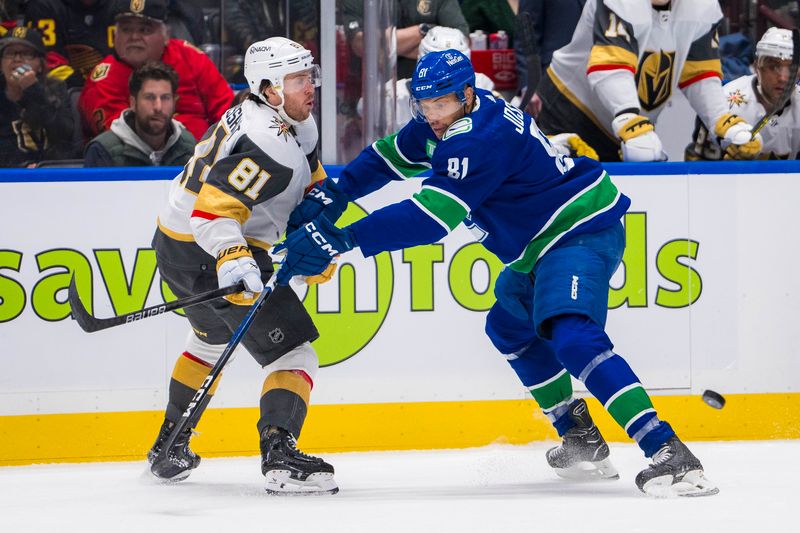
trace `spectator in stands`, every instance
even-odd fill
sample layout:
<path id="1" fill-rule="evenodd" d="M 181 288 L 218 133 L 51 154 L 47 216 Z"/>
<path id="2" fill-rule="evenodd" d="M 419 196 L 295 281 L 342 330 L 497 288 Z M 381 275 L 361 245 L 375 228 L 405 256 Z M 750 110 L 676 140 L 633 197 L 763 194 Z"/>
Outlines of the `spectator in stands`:
<path id="1" fill-rule="evenodd" d="M 48 77 L 45 59 L 45 48 L 40 32 L 21 25 L 13 29 L 0 41 L 0 56 L 2 75 L 0 79 L 0 166 L 7 167 L 28 165 L 46 159 L 64 159 L 75 156 L 75 149 L 72 139 L 74 120 L 68 101 L 66 85 L 57 79 Z"/>
<path id="2" fill-rule="evenodd" d="M 202 7 L 196 5 L 190 0 L 169 0 L 167 22 L 170 37 L 179 40 L 184 40 L 196 45 L 202 44 L 208 41 L 210 37 L 207 33 L 204 20 L 204 16 Z M 219 36 L 214 36 L 215 41 Z"/>
<path id="3" fill-rule="evenodd" d="M 89 73 L 112 49 L 115 7 L 114 0 L 30 0 L 25 9 L 26 22 L 37 29 L 42 33 L 47 52 L 47 61 L 51 69 L 51 76 L 56 76 L 71 86 L 82 86 Z"/>
<path id="4" fill-rule="evenodd" d="M 317 57 L 317 40 L 319 28 L 319 13 L 317 0 L 294 0 L 290 3 L 283 0 L 227 0 L 223 6 L 223 21 L 228 34 L 229 44 L 233 45 L 237 54 L 243 54 L 251 44 L 268 36 L 285 36 L 310 50 Z M 291 25 L 287 26 L 287 17 L 291 21 Z M 289 14 L 285 11 L 289 4 Z"/>
<path id="5" fill-rule="evenodd" d="M 471 32 L 479 29 L 488 35 L 503 30 L 509 37 L 508 45 L 510 49 L 515 44 L 516 19 L 521 0 L 462 0 L 461 9 Z"/>
<path id="6" fill-rule="evenodd" d="M 196 141 L 180 122 L 172 118 L 175 108 L 178 84 L 178 76 L 172 68 L 160 62 L 149 62 L 134 71 L 129 81 L 130 107 L 112 122 L 110 129 L 96 137 L 88 144 L 85 154 L 85 167 L 107 166 L 182 166 L 192 157 Z"/>
<path id="7" fill-rule="evenodd" d="M 418 55 L 418 46 L 431 27 L 438 25 L 457 28 L 468 37 L 469 27 L 460 8 L 458 0 L 396 0 L 397 25 L 396 38 L 398 60 L 397 65 L 397 79 L 412 78 Z M 363 55 L 363 3 L 359 0 L 343 0 L 343 10 L 345 17 L 345 23 L 353 52 L 359 57 Z"/>
<path id="8" fill-rule="evenodd" d="M 117 26 L 115 45 L 115 54 L 107 56 L 90 74 L 79 101 L 79 107 L 92 137 L 103 131 L 128 107 L 129 99 L 128 81 L 133 70 L 148 61 L 161 61 L 170 66 L 177 72 L 179 79 L 175 119 L 182 123 L 199 140 L 210 125 L 218 121 L 233 99 L 233 92 L 212 61 L 201 51 L 187 42 L 169 38 L 166 25 L 167 0 L 145 0 L 134 2 L 126 0 L 126 9 L 116 16 Z"/>
<path id="9" fill-rule="evenodd" d="M 520 0 L 517 21 L 518 28 L 514 45 L 518 75 L 519 94 L 524 95 L 527 89 L 530 69 L 537 67 L 539 78 L 549 65 L 554 52 L 569 43 L 587 0 Z M 535 117 L 541 109 L 541 99 L 536 92 L 524 110 Z M 528 45 L 523 37 L 525 20 L 530 20 L 531 26 L 527 29 L 533 42 Z M 527 56 L 532 52 L 539 57 L 539 65 L 527 66 Z M 529 50 L 528 46 L 532 46 L 533 50 Z"/>
<path id="10" fill-rule="evenodd" d="M 788 79 L 793 54 L 792 31 L 784 29 L 769 28 L 756 46 L 755 74 L 741 77 L 726 84 L 723 89 L 728 110 L 740 116 L 751 124 L 758 122 L 765 114 L 778 106 L 784 89 L 790 84 L 794 86 L 789 100 L 781 110 L 773 116 L 760 132 L 763 139 L 762 159 L 797 159 L 800 152 L 800 89 L 793 80 Z M 693 141 L 686 149 L 685 155 L 687 160 L 714 160 L 735 158 L 735 154 L 726 154 L 716 136 L 710 134 L 701 121 L 697 119 Z"/>

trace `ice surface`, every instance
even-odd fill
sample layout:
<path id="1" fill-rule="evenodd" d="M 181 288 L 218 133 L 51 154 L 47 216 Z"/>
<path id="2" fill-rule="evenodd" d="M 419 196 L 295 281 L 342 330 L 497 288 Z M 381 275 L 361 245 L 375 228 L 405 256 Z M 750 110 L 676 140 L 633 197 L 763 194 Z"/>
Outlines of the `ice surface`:
<path id="1" fill-rule="evenodd" d="M 145 462 L 44 465 L 0 468 L 0 531 L 6 533 L 29 532 L 232 532 L 320 533 L 357 532 L 523 532 L 530 533 L 559 532 L 628 533 L 632 532 L 727 533 L 760 531 L 768 521 L 772 529 L 795 531 L 799 441 L 691 443 L 690 447 L 704 464 L 707 476 L 720 487 L 720 495 L 702 498 L 651 499 L 638 492 L 632 479 L 647 463 L 635 446 L 612 443 L 612 458 L 620 472 L 621 480 L 580 483 L 559 480 L 545 464 L 544 452 L 553 443 L 538 443 L 526 446 L 501 445 L 465 450 L 323 454 L 334 465 L 341 492 L 334 496 L 300 497 L 272 497 L 264 493 L 258 457 L 206 459 L 187 481 L 174 485 L 158 485 L 145 474 Z"/>

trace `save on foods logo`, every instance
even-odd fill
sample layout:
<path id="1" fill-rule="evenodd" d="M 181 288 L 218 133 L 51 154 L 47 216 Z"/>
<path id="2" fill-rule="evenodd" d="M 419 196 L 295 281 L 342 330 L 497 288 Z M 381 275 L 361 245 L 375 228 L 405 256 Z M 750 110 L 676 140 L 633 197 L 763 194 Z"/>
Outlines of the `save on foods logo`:
<path id="1" fill-rule="evenodd" d="M 407 269 L 410 287 L 409 312 L 435 312 L 434 285 L 446 273 L 449 296 L 460 308 L 475 312 L 485 312 L 494 304 L 493 285 L 503 265 L 477 242 L 462 246 L 446 259 L 444 243 L 406 249 L 399 254 L 402 265 L 394 266 L 389 253 L 362 259 L 345 256 L 332 282 L 308 288 L 304 295 L 304 303 L 321 333 L 315 344 L 322 366 L 339 363 L 358 353 L 379 333 L 387 318 L 395 289 L 395 268 Z M 114 315 L 129 313 L 155 303 L 148 300 L 157 272 L 155 252 L 148 248 L 137 249 L 133 264 L 125 264 L 121 249 L 97 248 L 88 255 L 76 249 L 58 248 L 39 252 L 23 266 L 24 251 L 0 248 L 0 329 L 8 328 L 25 313 L 31 313 L 43 321 L 54 322 L 68 319 L 70 311 L 66 298 L 66 289 L 74 272 L 81 298 L 92 315 L 95 302 L 109 303 Z M 628 213 L 625 218 L 627 244 L 622 266 L 612 281 L 608 308 L 645 308 L 651 304 L 648 291 L 648 275 L 657 275 L 658 282 L 652 304 L 665 308 L 681 308 L 695 303 L 701 295 L 702 279 L 693 265 L 698 256 L 699 242 L 676 238 L 660 245 L 654 255 L 654 264 L 648 264 L 647 213 Z M 352 203 L 340 221 L 343 226 L 363 217 L 367 213 Z M 165 302 L 176 298 L 162 281 L 157 289 Z M 488 273 L 488 282 L 475 274 L 479 270 Z"/>

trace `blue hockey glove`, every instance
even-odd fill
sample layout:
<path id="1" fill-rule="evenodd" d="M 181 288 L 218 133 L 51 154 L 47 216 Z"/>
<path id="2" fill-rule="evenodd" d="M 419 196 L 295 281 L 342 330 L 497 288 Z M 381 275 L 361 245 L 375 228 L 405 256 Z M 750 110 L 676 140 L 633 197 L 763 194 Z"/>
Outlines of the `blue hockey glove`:
<path id="1" fill-rule="evenodd" d="M 328 178 L 315 184 L 311 190 L 306 194 L 302 202 L 294 209 L 289 218 L 286 231 L 287 235 L 297 230 L 305 224 L 321 216 L 325 216 L 329 220 L 335 222 L 346 209 L 349 199 L 332 179 Z"/>
<path id="2" fill-rule="evenodd" d="M 310 276 L 317 275 L 325 271 L 328 266 L 335 257 L 354 248 L 356 244 L 351 230 L 338 228 L 325 217 L 321 216 L 288 235 L 282 246 L 276 248 L 275 253 L 280 253 L 283 248 L 287 251 L 283 264 L 277 274 L 277 283 L 283 285 L 288 284 L 292 277 L 297 275 Z"/>
<path id="3" fill-rule="evenodd" d="M 533 285 L 528 274 L 515 271 L 509 268 L 505 268 L 499 275 L 495 284 L 494 292 L 499 305 L 516 317 L 522 320 L 532 320 L 533 316 Z"/>

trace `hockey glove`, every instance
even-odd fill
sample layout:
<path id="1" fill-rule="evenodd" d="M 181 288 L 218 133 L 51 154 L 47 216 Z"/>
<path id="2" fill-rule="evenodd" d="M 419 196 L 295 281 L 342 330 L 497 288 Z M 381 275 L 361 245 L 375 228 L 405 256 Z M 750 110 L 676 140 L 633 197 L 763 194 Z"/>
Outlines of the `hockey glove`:
<path id="1" fill-rule="evenodd" d="M 329 282 L 332 278 L 336 271 L 338 266 L 336 263 L 331 263 L 323 272 L 317 275 L 311 276 L 307 276 L 303 279 L 307 285 L 312 285 L 323 284 Z"/>
<path id="2" fill-rule="evenodd" d="M 297 230 L 303 225 L 323 215 L 329 220 L 335 222 L 345 210 L 349 200 L 345 194 L 332 179 L 328 178 L 323 181 L 316 183 L 306 194 L 302 202 L 296 206 L 289 218 L 286 231 L 287 235 Z"/>
<path id="3" fill-rule="evenodd" d="M 494 293 L 498 304 L 504 309 L 521 320 L 527 321 L 531 321 L 533 317 L 533 285 L 528 274 L 518 272 L 506 267 L 500 274 L 497 279 L 495 284 Z"/>
<path id="4" fill-rule="evenodd" d="M 762 147 L 762 138 L 760 134 L 752 135 L 752 127 L 742 118 L 734 114 L 726 113 L 718 119 L 715 128 L 715 134 L 721 139 L 720 143 L 725 151 L 725 159 L 748 160 L 754 159 L 760 154 Z"/>
<path id="5" fill-rule="evenodd" d="M 325 217 L 320 217 L 307 223 L 296 231 L 288 235 L 281 248 L 285 248 L 286 255 L 282 265 L 278 272 L 277 283 L 286 286 L 294 275 L 315 276 L 325 272 L 334 258 L 356 246 L 352 231 L 347 228 L 339 229 Z"/>
<path id="6" fill-rule="evenodd" d="M 255 261 L 249 248 L 245 245 L 234 245 L 223 249 L 218 253 L 217 262 L 218 286 L 222 288 L 234 285 L 243 280 L 246 291 L 224 297 L 235 305 L 251 305 L 256 297 L 264 288 L 260 269 Z"/>
<path id="7" fill-rule="evenodd" d="M 616 135 L 621 141 L 622 160 L 628 162 L 639 162 L 666 161 L 667 157 L 660 139 L 655 132 L 653 123 L 646 117 L 633 113 L 622 113 L 613 120 L 612 127 Z"/>
<path id="8" fill-rule="evenodd" d="M 558 152 L 569 157 L 588 157 L 595 160 L 599 160 L 599 157 L 595 150 L 578 135 L 574 133 L 564 133 L 555 135 L 548 136 L 549 141 Z"/>

